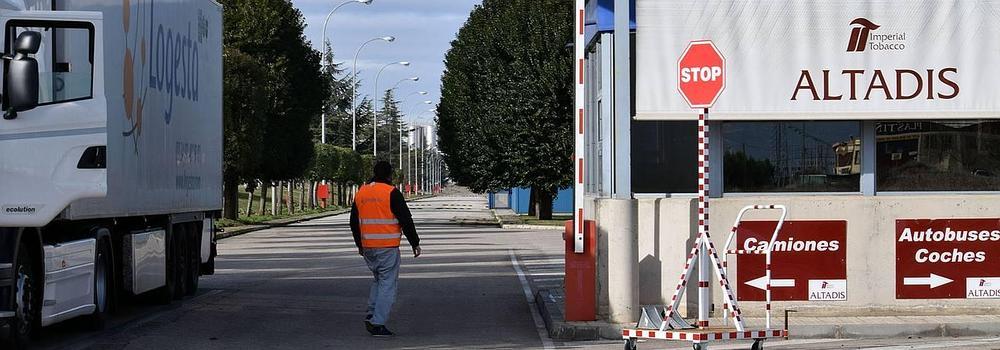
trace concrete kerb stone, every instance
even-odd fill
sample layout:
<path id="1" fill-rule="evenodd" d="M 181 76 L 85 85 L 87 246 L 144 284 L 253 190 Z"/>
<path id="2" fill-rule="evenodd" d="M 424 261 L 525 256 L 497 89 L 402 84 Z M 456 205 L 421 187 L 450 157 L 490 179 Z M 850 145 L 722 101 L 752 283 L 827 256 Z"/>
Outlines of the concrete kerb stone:
<path id="1" fill-rule="evenodd" d="M 562 226 L 540 225 L 513 224 L 503 224 L 500 226 L 504 229 L 530 230 L 534 231 L 535 230 L 549 230 L 562 231 L 566 229 Z"/>
<path id="2" fill-rule="evenodd" d="M 1000 335 L 1000 315 L 982 316 L 970 315 L 941 317 L 929 316 L 876 316 L 855 318 L 845 317 L 792 317 L 789 330 L 792 339 L 828 339 L 910 337 L 953 337 L 996 336 Z M 584 341 L 602 339 L 617 340 L 621 339 L 621 329 L 634 326 L 629 324 L 614 324 L 603 321 L 581 322 L 564 322 L 564 313 L 559 291 L 541 289 L 535 295 L 535 302 L 552 339 L 564 341 Z M 752 318 L 747 320 L 749 328 L 755 328 L 762 320 Z M 722 324 L 722 319 L 712 318 L 713 324 Z M 779 321 L 778 327 L 782 326 Z"/>
<path id="3" fill-rule="evenodd" d="M 565 229 L 563 225 L 541 225 L 521 224 L 517 224 L 505 223 L 501 215 L 500 216 L 494 208 L 490 210 L 496 221 L 496 226 L 503 229 L 518 230 L 530 230 L 534 231 L 539 230 L 556 230 L 561 231 Z"/>
<path id="4" fill-rule="evenodd" d="M 571 322 L 564 321 L 563 306 L 552 295 L 562 293 L 541 288 L 535 295 L 535 302 L 546 326 L 550 337 L 555 340 L 568 341 L 588 341 L 604 339 L 621 339 L 621 330 L 627 325 L 615 325 L 603 321 Z"/>

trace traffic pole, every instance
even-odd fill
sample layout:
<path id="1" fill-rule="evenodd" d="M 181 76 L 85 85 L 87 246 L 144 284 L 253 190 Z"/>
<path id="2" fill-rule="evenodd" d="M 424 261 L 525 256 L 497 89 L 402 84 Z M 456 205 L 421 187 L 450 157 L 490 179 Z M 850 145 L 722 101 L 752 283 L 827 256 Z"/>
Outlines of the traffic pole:
<path id="1" fill-rule="evenodd" d="M 699 302 L 698 327 L 705 328 L 709 327 L 709 317 L 711 302 L 711 296 L 709 286 L 710 277 L 709 272 L 710 267 L 708 254 L 709 242 L 705 242 L 709 236 L 709 188 L 710 184 L 709 177 L 709 135 L 706 120 L 709 108 L 705 108 L 703 113 L 699 115 L 698 122 L 698 187 L 699 191 L 698 214 L 699 241 L 700 245 L 698 261 L 699 277 Z"/>

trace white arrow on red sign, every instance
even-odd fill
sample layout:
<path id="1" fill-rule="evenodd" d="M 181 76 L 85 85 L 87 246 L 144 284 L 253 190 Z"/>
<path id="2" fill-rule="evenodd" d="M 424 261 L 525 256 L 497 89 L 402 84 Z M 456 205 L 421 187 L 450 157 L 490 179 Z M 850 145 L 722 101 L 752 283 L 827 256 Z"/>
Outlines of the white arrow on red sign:
<path id="1" fill-rule="evenodd" d="M 771 288 L 790 287 L 795 287 L 795 279 L 771 279 Z M 746 285 L 763 290 L 766 290 L 767 280 L 766 276 L 763 276 L 756 279 L 745 282 Z"/>
<path id="2" fill-rule="evenodd" d="M 904 277 L 904 285 L 912 286 L 923 285 L 929 286 L 931 290 L 954 281 L 948 278 L 931 273 L 928 277 Z"/>

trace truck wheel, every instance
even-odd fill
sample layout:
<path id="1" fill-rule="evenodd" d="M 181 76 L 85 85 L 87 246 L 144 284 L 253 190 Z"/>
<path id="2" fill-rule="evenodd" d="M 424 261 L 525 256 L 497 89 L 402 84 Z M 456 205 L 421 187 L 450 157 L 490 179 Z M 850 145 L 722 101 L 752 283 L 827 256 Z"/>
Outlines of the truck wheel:
<path id="1" fill-rule="evenodd" d="M 113 275 L 113 265 L 111 257 L 111 250 L 107 239 L 102 239 L 98 241 L 95 259 L 94 292 L 94 303 L 96 307 L 95 312 L 87 317 L 87 327 L 92 330 L 100 330 L 104 329 L 109 312 L 112 307 L 112 291 L 114 284 L 110 281 Z"/>
<path id="2" fill-rule="evenodd" d="M 174 272 L 173 277 L 175 289 L 173 296 L 175 300 L 181 300 L 188 292 L 188 275 L 190 274 L 187 238 L 188 232 L 186 224 L 176 224 L 171 238 L 173 245 L 172 251 L 174 256 L 173 260 Z"/>
<path id="3" fill-rule="evenodd" d="M 186 295 L 191 296 L 195 295 L 199 287 L 200 271 L 201 260 L 200 253 L 201 244 L 200 233 L 197 223 L 191 223 L 187 225 L 188 227 L 188 242 L 187 246 L 188 258 L 187 290 Z"/>
<path id="4" fill-rule="evenodd" d="M 15 261 L 14 279 L 15 315 L 8 327 L 3 342 L 3 348 L 11 348 L 15 349 L 27 346 L 30 339 L 34 337 L 40 329 L 40 303 L 38 290 L 40 281 L 37 267 L 33 264 L 35 253 L 31 248 L 25 245 L 21 245 Z"/>

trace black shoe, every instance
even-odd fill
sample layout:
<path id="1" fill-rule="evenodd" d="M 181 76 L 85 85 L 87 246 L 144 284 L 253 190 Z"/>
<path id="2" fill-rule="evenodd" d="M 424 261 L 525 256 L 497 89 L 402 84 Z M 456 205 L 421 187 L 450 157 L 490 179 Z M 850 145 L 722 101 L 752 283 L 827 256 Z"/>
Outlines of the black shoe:
<path id="1" fill-rule="evenodd" d="M 371 333 L 374 329 L 375 327 L 371 322 L 372 317 L 373 319 L 373 315 L 366 315 L 364 322 L 366 327 L 366 330 Z"/>
<path id="2" fill-rule="evenodd" d="M 375 337 L 390 337 L 394 335 L 394 333 L 393 333 L 387 329 L 384 325 L 374 325 L 374 329 L 370 330 L 370 334 Z"/>

